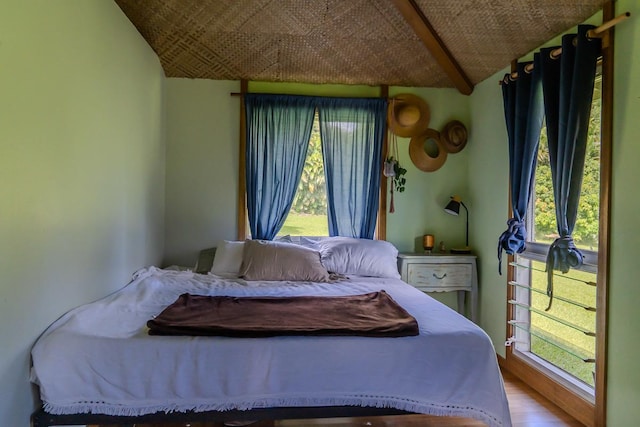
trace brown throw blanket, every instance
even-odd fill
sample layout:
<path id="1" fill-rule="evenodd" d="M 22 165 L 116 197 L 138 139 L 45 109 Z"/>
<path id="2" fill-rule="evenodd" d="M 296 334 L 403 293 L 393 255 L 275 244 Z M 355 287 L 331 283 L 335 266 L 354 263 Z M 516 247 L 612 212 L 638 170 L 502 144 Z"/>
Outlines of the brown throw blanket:
<path id="1" fill-rule="evenodd" d="M 375 337 L 394 337 L 418 335 L 418 325 L 416 320 L 401 307 L 384 291 L 348 296 L 237 297 L 227 296 L 207 296 L 183 294 L 172 304 L 167 307 L 155 318 L 147 322 L 150 335 L 181 335 L 247 337 L 263 337 L 283 335 L 353 335 Z"/>

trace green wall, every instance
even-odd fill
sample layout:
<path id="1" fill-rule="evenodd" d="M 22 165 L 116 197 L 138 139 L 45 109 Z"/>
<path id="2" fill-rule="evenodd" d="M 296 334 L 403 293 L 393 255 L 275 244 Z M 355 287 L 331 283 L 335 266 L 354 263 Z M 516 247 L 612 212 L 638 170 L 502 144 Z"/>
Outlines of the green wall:
<path id="1" fill-rule="evenodd" d="M 105 295 L 124 285 L 139 267 L 160 262 L 163 251 L 164 168 L 163 113 L 162 105 L 164 76 L 156 56 L 114 2 L 77 0 L 2 0 L 0 8 L 0 325 L 0 426 L 26 427 L 35 404 L 29 380 L 30 349 L 37 336 L 53 321 L 69 309 Z"/>
<path id="2" fill-rule="evenodd" d="M 470 149 L 476 142 L 469 104 L 469 98 L 452 89 L 412 88 L 390 88 L 390 96 L 400 93 L 413 93 L 423 98 L 429 104 L 431 112 L 430 128 L 441 131 L 449 120 L 458 120 L 465 124 L 469 135 L 466 147 L 458 153 L 448 155 L 444 165 L 435 172 L 424 172 L 414 166 L 408 154 L 410 138 L 398 138 L 398 149 L 401 163 L 408 171 L 406 189 L 404 193 L 395 193 L 395 213 L 387 215 L 387 239 L 396 245 L 400 251 L 422 251 L 422 234 L 434 234 L 436 244 L 443 240 L 447 248 L 464 246 L 465 238 L 465 217 L 463 213 L 458 217 L 447 214 L 444 210 L 452 195 L 457 194 L 462 198 L 469 210 L 470 226 L 475 220 L 475 202 L 469 192 L 468 165 L 470 158 Z M 474 247 L 475 243 L 470 237 L 470 245 Z"/>
<path id="3" fill-rule="evenodd" d="M 611 201 L 610 267 L 608 321 L 608 344 L 607 425 L 615 427 L 637 425 L 640 414 L 640 373 L 637 356 L 640 351 L 640 323 L 637 311 L 637 303 L 640 299 L 640 288 L 637 284 L 637 255 L 633 249 L 640 246 L 640 233 L 637 228 L 637 220 L 640 209 L 640 200 L 635 196 L 639 181 L 638 168 L 640 161 L 640 122 L 638 118 L 640 112 L 640 58 L 638 54 L 640 46 L 640 4 L 634 0 L 618 0 L 616 15 L 630 10 L 632 18 L 616 26 L 615 45 L 613 170 Z M 503 118 L 501 92 L 497 83 L 506 69 L 478 85 L 470 97 L 475 144 L 468 148 L 471 159 L 469 164 L 470 192 L 476 202 L 477 221 L 472 228 L 473 241 L 483 255 L 480 261 L 481 325 L 491 336 L 499 354 L 504 355 L 504 342 L 506 330 L 506 278 L 497 274 L 496 242 L 498 237 L 506 227 L 508 204 L 508 149 Z"/>
<path id="4" fill-rule="evenodd" d="M 640 233 L 637 226 L 640 209 L 640 200 L 637 195 L 640 178 L 638 166 L 640 162 L 640 83 L 640 3 L 635 0 L 617 0 L 617 13 L 631 12 L 631 18 L 616 27 L 615 41 L 614 108 L 614 129 L 612 191 L 610 272 L 608 338 L 608 416 L 609 426 L 625 426 L 636 425 L 640 417 L 640 370 L 637 365 L 640 352 L 640 318 L 637 304 L 640 300 L 640 287 L 638 283 L 638 258 L 635 249 L 640 247 Z"/>
<path id="5" fill-rule="evenodd" d="M 194 265 L 199 250 L 216 245 L 220 239 L 236 239 L 237 172 L 240 98 L 229 94 L 240 90 L 238 82 L 183 79 L 168 78 L 166 82 L 167 128 L 166 245 L 164 264 Z M 400 163 L 407 169 L 407 183 L 405 192 L 395 194 L 395 213 L 387 213 L 387 239 L 392 242 L 403 252 L 421 250 L 421 236 L 426 233 L 435 234 L 437 241 L 443 240 L 448 247 L 464 245 L 464 216 L 456 217 L 446 214 L 443 209 L 452 194 L 461 195 L 474 215 L 474 200 L 469 198 L 468 175 L 469 149 L 450 155 L 442 168 L 435 172 L 425 173 L 415 167 L 408 156 L 409 138 L 398 138 Z M 411 92 L 424 98 L 431 107 L 430 127 L 440 130 L 450 120 L 456 119 L 468 124 L 470 118 L 469 99 L 453 89 L 403 88 L 391 87 L 389 95 L 405 92 Z M 251 82 L 248 89 L 253 92 L 282 93 L 333 96 L 379 96 L 379 88 L 367 86 L 316 85 Z M 437 294 L 436 298 L 455 307 L 455 294 Z M 469 129 L 470 135 L 467 147 L 474 145 L 473 131 Z"/>
<path id="6" fill-rule="evenodd" d="M 238 155 L 240 98 L 229 95 L 240 90 L 240 82 L 182 79 L 171 78 L 165 80 L 167 121 L 166 196 L 166 216 L 164 265 L 181 265 L 194 266 L 199 250 L 214 246 L 220 239 L 235 240 L 237 232 L 236 214 L 238 181 Z"/>
<path id="7" fill-rule="evenodd" d="M 478 266 L 479 282 L 481 325 L 490 336 L 498 354 L 505 356 L 504 345 L 506 330 L 506 276 L 498 276 L 497 245 L 498 236 L 505 230 L 509 212 L 508 195 L 509 188 L 508 163 L 508 144 L 503 112 L 501 90 L 497 83 L 498 79 L 497 75 L 476 86 L 473 93 L 470 97 L 475 144 L 469 147 L 469 153 L 472 159 L 469 166 L 470 186 L 469 191 L 475 202 L 474 219 L 471 229 L 471 238 L 480 256 Z"/>

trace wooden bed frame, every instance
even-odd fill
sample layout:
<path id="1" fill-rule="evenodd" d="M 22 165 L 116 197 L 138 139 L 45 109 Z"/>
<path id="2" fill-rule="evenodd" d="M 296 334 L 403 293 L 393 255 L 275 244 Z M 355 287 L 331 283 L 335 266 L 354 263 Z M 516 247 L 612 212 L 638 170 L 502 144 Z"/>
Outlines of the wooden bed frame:
<path id="1" fill-rule="evenodd" d="M 47 427 L 63 425 L 78 425 L 101 424 L 118 425 L 124 427 L 133 427 L 137 424 L 145 423 L 222 422 L 236 420 L 272 420 L 295 419 L 353 417 L 395 415 L 407 415 L 415 413 L 392 408 L 385 408 L 350 406 L 332 406 L 330 407 L 296 407 L 262 408 L 247 410 L 214 411 L 196 412 L 191 411 L 185 412 L 174 412 L 170 413 L 160 412 L 138 416 L 116 416 L 100 414 L 76 414 L 54 415 L 46 413 L 42 408 L 32 413 L 31 422 L 32 427 Z"/>

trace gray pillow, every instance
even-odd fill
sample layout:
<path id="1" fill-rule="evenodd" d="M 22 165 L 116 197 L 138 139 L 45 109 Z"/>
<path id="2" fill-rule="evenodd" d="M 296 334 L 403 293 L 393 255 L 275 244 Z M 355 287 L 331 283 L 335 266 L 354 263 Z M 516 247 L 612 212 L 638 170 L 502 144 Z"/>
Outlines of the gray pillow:
<path id="1" fill-rule="evenodd" d="M 211 270 L 214 260 L 216 252 L 216 247 L 213 248 L 209 248 L 201 250 L 195 267 L 195 272 L 201 274 L 207 274 Z"/>
<path id="2" fill-rule="evenodd" d="M 297 281 L 328 282 L 330 278 L 328 272 L 321 262 L 319 252 L 312 249 L 291 243 L 278 241 L 248 240 L 244 244 L 243 259 L 239 274 L 244 280 L 287 281 Z"/>

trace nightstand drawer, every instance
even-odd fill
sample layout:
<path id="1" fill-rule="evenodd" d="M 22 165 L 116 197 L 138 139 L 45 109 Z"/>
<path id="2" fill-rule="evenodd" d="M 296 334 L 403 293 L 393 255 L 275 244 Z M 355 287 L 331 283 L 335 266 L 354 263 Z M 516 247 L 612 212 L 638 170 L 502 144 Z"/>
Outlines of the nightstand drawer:
<path id="1" fill-rule="evenodd" d="M 458 264 L 409 264 L 407 267 L 407 282 L 419 289 L 439 290 L 437 288 L 446 288 L 447 290 L 462 289 L 470 289 L 472 280 L 472 264 L 464 263 Z"/>

